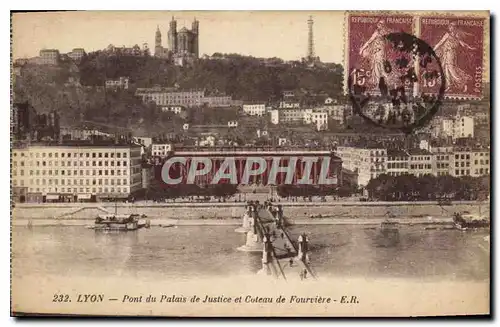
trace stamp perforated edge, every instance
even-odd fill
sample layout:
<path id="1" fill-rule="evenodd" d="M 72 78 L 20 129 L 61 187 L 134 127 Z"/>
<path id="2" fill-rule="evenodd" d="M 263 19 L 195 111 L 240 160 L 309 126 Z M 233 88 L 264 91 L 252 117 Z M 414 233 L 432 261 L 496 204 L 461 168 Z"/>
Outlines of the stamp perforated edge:
<path id="1" fill-rule="evenodd" d="M 483 39 L 483 54 L 482 63 L 483 67 L 482 74 L 482 94 L 478 96 L 453 95 L 453 94 L 444 95 L 444 99 L 457 100 L 481 100 L 484 98 L 485 86 L 485 69 L 484 65 L 488 60 L 488 68 L 491 76 L 491 58 L 488 59 L 491 40 L 489 39 L 490 33 L 490 19 L 491 15 L 489 10 L 481 11 L 463 11 L 459 12 L 447 11 L 387 11 L 346 11 L 344 16 L 343 35 L 343 64 L 344 68 L 343 85 L 344 96 L 349 94 L 348 82 L 349 66 L 349 58 L 348 54 L 350 50 L 348 40 L 349 36 L 349 18 L 352 14 L 369 16 L 384 15 L 409 15 L 413 16 L 413 34 L 420 39 L 421 30 L 420 22 L 423 16 L 454 17 L 473 18 L 475 19 L 484 18 Z M 488 39 L 488 45 L 485 44 Z"/>
<path id="2" fill-rule="evenodd" d="M 349 45 L 349 18 L 351 15 L 372 16 L 380 16 L 401 15 L 412 16 L 412 34 L 416 36 L 416 16 L 412 12 L 408 11 L 393 11 L 384 10 L 380 11 L 346 11 L 344 15 L 343 34 L 343 64 L 344 68 L 343 85 L 343 89 L 344 95 L 349 95 L 348 79 L 349 71 L 349 54 L 348 56 L 350 50 Z"/>
<path id="3" fill-rule="evenodd" d="M 9 255 L 10 276 L 9 291 L 10 309 L 11 315 L 13 310 L 12 289 L 12 271 L 13 267 L 12 262 L 12 244 L 13 246 L 12 237 L 13 215 L 13 207 L 14 203 L 13 199 L 12 176 L 12 162 L 13 128 L 14 124 L 13 119 L 13 80 L 14 76 L 13 63 L 13 53 L 12 49 L 13 43 L 13 23 L 12 21 L 13 15 L 12 11 L 10 14 L 10 36 L 9 34 L 10 42 L 10 107 L 9 105 L 10 112 L 10 116 L 9 125 L 10 129 L 9 134 L 10 138 L 9 161 L 10 168 L 9 195 L 10 203 L 9 212 L 10 216 L 9 237 L 10 248 Z"/>
<path id="4" fill-rule="evenodd" d="M 423 12 L 417 16 L 416 23 L 417 21 L 417 37 L 421 38 L 421 22 L 422 18 L 427 17 L 457 18 L 482 19 L 484 20 L 483 30 L 482 59 L 482 91 L 480 96 L 467 95 L 461 94 L 444 94 L 444 99 L 455 100 L 483 100 L 486 85 L 485 74 L 485 64 L 488 60 L 488 70 L 490 70 L 491 64 L 491 58 L 489 58 L 489 51 L 491 40 L 489 40 L 490 30 L 490 10 L 485 11 L 477 11 L 457 12 L 449 11 L 451 12 L 435 11 Z M 490 75 L 488 79 L 492 79 Z M 488 46 L 486 43 L 488 40 Z"/>

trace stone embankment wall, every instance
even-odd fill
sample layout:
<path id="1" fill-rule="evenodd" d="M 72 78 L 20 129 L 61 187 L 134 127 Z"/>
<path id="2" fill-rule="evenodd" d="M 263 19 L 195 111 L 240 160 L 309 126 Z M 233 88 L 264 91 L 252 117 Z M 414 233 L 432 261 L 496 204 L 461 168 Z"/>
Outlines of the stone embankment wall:
<path id="1" fill-rule="evenodd" d="M 409 203 L 399 202 L 373 202 L 369 203 L 359 202 L 306 203 L 282 203 L 286 217 L 292 219 L 313 219 L 319 216 L 326 218 L 377 218 L 393 216 L 402 218 L 431 216 L 436 217 L 451 217 L 454 212 L 468 211 L 472 213 L 479 213 L 480 206 L 482 215 L 489 215 L 489 205 L 484 203 L 480 205 L 474 202 L 464 202 L 442 207 L 434 202 L 413 202 Z M 150 219 L 160 218 L 165 219 L 218 219 L 241 218 L 244 212 L 244 203 L 167 203 L 157 204 L 138 203 L 134 204 L 120 204 L 116 206 L 118 214 L 128 214 L 132 213 L 145 214 Z M 59 203 L 57 204 L 17 204 L 12 211 L 13 219 L 55 219 L 62 220 L 91 219 L 100 214 L 115 213 L 115 204 L 105 203 Z"/>

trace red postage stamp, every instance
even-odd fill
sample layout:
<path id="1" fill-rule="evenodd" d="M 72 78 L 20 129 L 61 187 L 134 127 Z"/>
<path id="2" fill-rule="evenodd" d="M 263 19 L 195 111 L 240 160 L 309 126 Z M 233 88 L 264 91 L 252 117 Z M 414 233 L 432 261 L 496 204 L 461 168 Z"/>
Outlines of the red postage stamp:
<path id="1" fill-rule="evenodd" d="M 485 18 L 479 18 L 463 17 L 423 16 L 420 19 L 420 38 L 431 46 L 440 60 L 445 83 L 445 97 L 452 98 L 481 98 L 483 90 L 483 57 Z M 434 80 L 436 76 L 432 74 L 426 74 L 425 67 L 421 67 L 419 74 L 419 87 L 421 93 L 434 94 L 438 93 L 438 87 Z"/>
<path id="2" fill-rule="evenodd" d="M 414 34 L 414 17 L 410 15 L 388 14 L 364 14 L 350 13 L 347 17 L 347 38 L 346 61 L 347 73 L 354 84 L 358 86 L 363 87 L 364 91 L 373 94 L 377 94 L 381 77 L 390 85 L 392 80 L 397 83 L 396 79 L 400 77 L 388 68 L 387 64 L 391 59 L 393 47 L 387 40 L 386 36 L 392 33 L 397 33 L 404 32 L 410 34 Z"/>

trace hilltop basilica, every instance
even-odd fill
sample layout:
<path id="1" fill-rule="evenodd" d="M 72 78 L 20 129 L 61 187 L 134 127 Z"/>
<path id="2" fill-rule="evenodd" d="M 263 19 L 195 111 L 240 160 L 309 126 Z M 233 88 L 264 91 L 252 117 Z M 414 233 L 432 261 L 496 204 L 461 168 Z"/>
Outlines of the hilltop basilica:
<path id="1" fill-rule="evenodd" d="M 189 31 L 185 26 L 177 32 L 177 22 L 173 17 L 169 24 L 168 39 L 168 48 L 162 46 L 162 35 L 158 26 L 157 28 L 155 38 L 155 48 L 154 55 L 155 57 L 164 58 L 171 60 L 177 65 L 182 66 L 193 61 L 199 57 L 199 23 L 195 18 L 192 23 L 192 27 Z"/>

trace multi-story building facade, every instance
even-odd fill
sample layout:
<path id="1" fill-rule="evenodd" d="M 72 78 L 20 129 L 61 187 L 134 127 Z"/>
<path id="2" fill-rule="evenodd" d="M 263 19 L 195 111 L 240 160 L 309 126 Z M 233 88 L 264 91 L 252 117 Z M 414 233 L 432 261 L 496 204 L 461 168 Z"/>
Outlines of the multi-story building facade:
<path id="1" fill-rule="evenodd" d="M 471 175 L 475 177 L 479 176 L 490 175 L 490 153 L 489 149 L 473 149 L 471 159 Z"/>
<path id="2" fill-rule="evenodd" d="M 284 108 L 280 108 L 278 109 L 273 109 L 269 110 L 272 125 L 273 124 L 287 123 L 298 122 L 302 122 L 305 124 L 313 124 L 317 130 L 324 130 L 328 129 L 328 119 L 329 117 L 327 112 L 321 109 L 315 108 L 292 108 L 288 109 Z"/>
<path id="3" fill-rule="evenodd" d="M 387 150 L 380 148 L 367 148 L 345 147 L 337 147 L 336 154 L 341 158 L 343 167 L 351 171 L 358 173 L 358 180 L 359 186 L 366 186 L 370 180 L 376 178 L 387 171 Z"/>
<path id="4" fill-rule="evenodd" d="M 454 120 L 449 118 L 443 117 L 436 117 L 431 123 L 431 135 L 435 138 L 443 138 L 452 137 L 454 133 Z"/>
<path id="5" fill-rule="evenodd" d="M 155 102 L 158 106 L 176 105 L 187 106 L 185 107 L 201 106 L 204 95 L 204 90 L 180 90 L 173 88 L 161 88 L 157 87 L 148 89 L 138 88 L 136 91 L 136 96 L 140 96 L 144 102 Z"/>
<path id="6" fill-rule="evenodd" d="M 242 105 L 242 101 L 238 100 L 233 100 L 231 96 L 223 95 L 214 95 L 212 96 L 204 96 L 202 100 L 202 104 L 205 105 L 209 107 L 225 107 L 236 106 L 240 106 Z"/>
<path id="7" fill-rule="evenodd" d="M 57 65 L 59 62 L 60 57 L 60 53 L 59 50 L 55 49 L 41 49 L 39 53 L 38 63 L 41 64 L 53 65 Z"/>
<path id="8" fill-rule="evenodd" d="M 152 156 L 165 157 L 169 154 L 168 153 L 172 151 L 172 145 L 170 144 L 152 144 Z"/>
<path id="9" fill-rule="evenodd" d="M 257 103 L 253 104 L 247 103 L 248 104 L 243 104 L 243 112 L 248 115 L 253 116 L 257 116 L 261 117 L 265 115 L 266 113 L 266 104 L 264 103 Z"/>
<path id="10" fill-rule="evenodd" d="M 63 138 L 63 139 L 76 140 L 84 141 L 85 140 L 90 140 L 95 137 L 110 137 L 113 135 L 108 133 L 107 133 L 94 129 L 73 128 L 65 127 L 61 127 L 60 129 L 60 133 Z"/>
<path id="11" fill-rule="evenodd" d="M 409 168 L 408 173 L 414 175 L 418 177 L 433 173 L 433 168 L 432 168 L 434 160 L 434 155 L 430 152 L 426 150 L 422 149 L 411 149 L 408 151 L 409 155 Z"/>
<path id="12" fill-rule="evenodd" d="M 129 78 L 127 77 L 120 77 L 117 79 L 108 79 L 105 81 L 105 85 L 106 89 L 125 89 L 125 90 L 129 88 Z"/>
<path id="13" fill-rule="evenodd" d="M 82 48 L 74 48 L 72 51 L 67 54 L 69 58 L 78 63 L 79 62 L 82 60 L 86 53 L 84 49 Z"/>
<path id="14" fill-rule="evenodd" d="M 124 47 L 126 46 L 118 47 L 113 46 L 115 45 L 110 44 L 104 51 L 110 55 L 119 55 L 132 56 L 139 57 L 146 56 L 149 52 L 149 50 L 147 44 L 143 44 L 143 50 L 139 45 L 135 44 L 134 46 L 130 47 Z"/>
<path id="15" fill-rule="evenodd" d="M 473 159 L 473 152 L 471 148 L 463 147 L 465 148 L 458 148 L 458 147 L 454 149 L 454 152 L 450 159 L 450 169 L 451 175 L 457 177 L 466 176 L 470 176 L 471 174 Z"/>
<path id="16" fill-rule="evenodd" d="M 462 138 L 470 138 L 474 137 L 474 117 L 460 116 L 456 115 L 453 126 L 453 139 Z"/>
<path id="17" fill-rule="evenodd" d="M 183 106 L 164 106 L 161 108 L 162 112 L 172 112 L 175 114 L 180 114 L 186 111 L 186 107 L 185 109 Z"/>
<path id="18" fill-rule="evenodd" d="M 69 145 L 35 145 L 27 147 L 12 149 L 12 183 L 15 188 L 22 189 L 23 199 L 18 200 L 23 201 L 34 202 L 57 201 L 72 201 L 107 198 L 125 198 L 142 188 L 142 176 L 140 147 L 132 145 L 117 145 L 113 144 L 99 145 L 84 144 L 80 142 Z"/>
<path id="19" fill-rule="evenodd" d="M 387 174 L 391 176 L 398 176 L 408 174 L 409 170 L 409 162 L 410 156 L 408 152 L 403 150 L 397 150 L 387 149 Z"/>
<path id="20" fill-rule="evenodd" d="M 326 112 L 314 110 L 315 111 L 310 112 L 306 112 L 304 115 L 304 121 L 308 121 L 315 126 L 316 130 L 320 131 L 323 130 L 327 130 L 328 128 L 328 113 Z"/>
<path id="21" fill-rule="evenodd" d="M 346 106 L 344 105 L 326 105 L 320 108 L 320 110 L 321 110 L 328 113 L 328 118 L 337 121 L 340 125 L 344 125 Z"/>
<path id="22" fill-rule="evenodd" d="M 490 153 L 489 149 L 476 149 L 444 146 L 442 147 L 430 147 L 430 152 L 424 149 L 396 150 L 389 149 L 384 153 L 385 149 L 371 149 L 351 147 L 337 147 L 336 153 L 342 160 L 343 167 L 349 170 L 359 172 L 358 180 L 360 186 L 366 186 L 370 179 L 376 178 L 382 174 L 387 174 L 391 176 L 399 176 L 405 174 L 413 175 L 420 177 L 429 174 L 437 176 L 451 175 L 455 177 L 470 176 L 475 177 L 487 175 L 491 173 L 490 164 Z"/>
<path id="23" fill-rule="evenodd" d="M 433 154 L 435 159 L 432 166 L 433 170 L 432 174 L 436 176 L 440 176 L 449 175 L 450 173 L 450 159 L 452 155 L 453 157 L 453 153 L 449 153 L 437 152 Z"/>
<path id="24" fill-rule="evenodd" d="M 136 96 L 141 97 L 143 102 L 154 102 L 159 106 L 178 106 L 193 107 L 205 105 L 212 107 L 224 107 L 241 105 L 243 103 L 238 100 L 233 100 L 230 96 L 222 95 L 213 96 L 215 95 L 206 96 L 206 90 L 182 90 L 175 88 L 168 88 L 154 87 L 152 88 L 138 88 L 135 93 Z"/>

